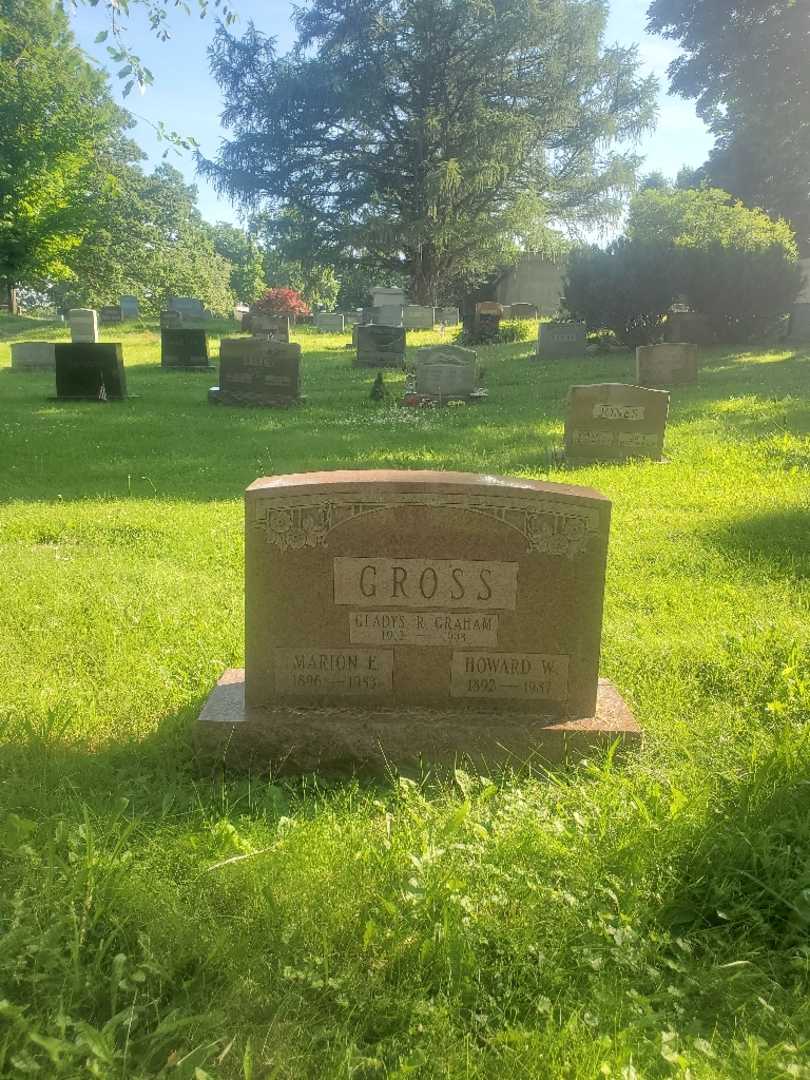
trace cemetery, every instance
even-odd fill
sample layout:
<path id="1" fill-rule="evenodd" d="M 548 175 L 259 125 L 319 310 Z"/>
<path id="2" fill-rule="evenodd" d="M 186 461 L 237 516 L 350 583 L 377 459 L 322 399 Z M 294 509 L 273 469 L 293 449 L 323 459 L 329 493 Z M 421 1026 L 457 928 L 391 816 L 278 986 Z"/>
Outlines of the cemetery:
<path id="1" fill-rule="evenodd" d="M 132 0 L 6 0 L 0 16 L 0 813 L 0 1077 L 120 1080 L 702 1080 L 810 1078 L 810 187 L 810 27 L 805 4 L 626 4 L 412 3 L 263 5 Z"/>

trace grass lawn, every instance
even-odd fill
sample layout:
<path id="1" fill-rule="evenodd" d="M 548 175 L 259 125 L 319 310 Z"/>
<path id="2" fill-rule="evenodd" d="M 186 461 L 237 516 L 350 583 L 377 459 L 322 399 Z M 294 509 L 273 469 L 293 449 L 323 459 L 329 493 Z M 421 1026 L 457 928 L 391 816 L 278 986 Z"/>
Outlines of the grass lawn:
<path id="1" fill-rule="evenodd" d="M 135 1078 L 487 1078 L 810 1077 L 810 439 L 810 351 L 708 351 L 698 387 L 673 392 L 665 462 L 552 469 L 569 383 L 633 380 L 631 355 L 537 365 L 527 344 L 480 349 L 491 399 L 477 407 L 424 411 L 397 407 L 403 377 L 386 374 L 391 404 L 367 400 L 374 373 L 352 371 L 346 336 L 302 334 L 306 406 L 288 411 L 209 407 L 205 394 L 216 373 L 162 373 L 156 327 L 138 324 L 104 329 L 105 340 L 123 340 L 131 400 L 123 403 L 56 404 L 52 376 L 11 372 L 8 340 L 67 337 L 52 325 L 5 317 L 0 328 L 0 1076 Z M 594 485 L 614 502 L 601 667 L 630 701 L 647 734 L 643 750 L 631 759 L 598 760 L 548 778 L 528 775 L 342 783 L 200 773 L 191 759 L 188 731 L 222 668 L 243 664 L 242 490 L 263 473 L 372 467 L 466 469 Z M 426 345 L 439 336 L 420 332 L 408 341 Z"/>

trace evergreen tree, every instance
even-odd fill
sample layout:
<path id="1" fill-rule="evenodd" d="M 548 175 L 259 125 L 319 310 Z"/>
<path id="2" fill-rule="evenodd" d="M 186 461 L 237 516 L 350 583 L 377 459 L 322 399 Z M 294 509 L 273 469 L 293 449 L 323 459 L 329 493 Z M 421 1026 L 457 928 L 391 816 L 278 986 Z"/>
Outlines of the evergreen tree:
<path id="1" fill-rule="evenodd" d="M 639 135 L 653 120 L 654 80 L 639 76 L 635 49 L 603 48 L 606 7 L 600 0 L 502 0 L 481 3 L 462 0 L 311 0 L 295 15 L 299 41 L 288 55 L 278 55 L 274 43 L 252 25 L 240 40 L 221 27 L 212 50 L 212 67 L 225 95 L 224 124 L 235 131 L 214 162 L 201 160 L 201 168 L 222 189 L 253 208 L 269 208 L 286 222 L 285 258 L 299 252 L 338 268 L 358 257 L 378 272 L 405 273 L 413 301 L 431 303 L 450 279 L 478 280 L 519 249 L 542 245 L 549 223 L 592 224 L 615 218 L 634 180 L 638 159 L 617 145 Z"/>

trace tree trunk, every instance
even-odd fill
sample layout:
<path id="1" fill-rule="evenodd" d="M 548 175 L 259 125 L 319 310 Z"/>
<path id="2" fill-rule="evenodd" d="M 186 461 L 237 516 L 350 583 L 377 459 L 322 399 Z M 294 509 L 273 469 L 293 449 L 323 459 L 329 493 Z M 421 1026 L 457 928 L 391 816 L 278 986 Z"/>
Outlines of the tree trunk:
<path id="1" fill-rule="evenodd" d="M 16 289 L 14 285 L 11 281 L 6 281 L 6 298 L 8 309 L 10 315 L 19 315 L 19 308 Z"/>

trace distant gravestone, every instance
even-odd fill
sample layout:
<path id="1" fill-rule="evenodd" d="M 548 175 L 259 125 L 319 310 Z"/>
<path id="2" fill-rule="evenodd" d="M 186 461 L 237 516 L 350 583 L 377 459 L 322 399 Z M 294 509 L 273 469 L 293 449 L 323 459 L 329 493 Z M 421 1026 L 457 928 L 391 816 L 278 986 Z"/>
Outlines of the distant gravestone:
<path id="1" fill-rule="evenodd" d="M 372 309 L 372 317 L 375 324 L 380 326 L 399 327 L 403 326 L 403 318 L 404 306 L 395 304 L 385 304 L 383 305 L 378 305 Z"/>
<path id="2" fill-rule="evenodd" d="M 287 406 L 300 402 L 300 345 L 258 338 L 222 339 L 220 346 L 220 369 L 219 386 L 209 391 L 209 400 L 226 404 L 269 406 Z"/>
<path id="3" fill-rule="evenodd" d="M 343 333 L 345 328 L 344 323 L 344 316 L 340 313 L 328 313 L 323 312 L 315 314 L 315 328 L 321 332 L 338 333 Z"/>
<path id="4" fill-rule="evenodd" d="M 565 451 L 567 459 L 585 461 L 620 461 L 634 456 L 661 460 L 670 396 L 666 391 L 615 383 L 572 386 L 569 391 L 565 431 Z"/>
<path id="5" fill-rule="evenodd" d="M 538 317 L 538 309 L 536 305 L 531 303 L 524 303 L 520 302 L 511 304 L 510 313 L 510 318 L 517 320 L 536 320 Z"/>
<path id="6" fill-rule="evenodd" d="M 699 312 L 683 311 L 673 311 L 668 313 L 664 329 L 665 341 L 672 343 L 689 343 L 697 345 L 710 345 L 714 343 L 716 337 L 712 323 L 708 316 Z"/>
<path id="7" fill-rule="evenodd" d="M 100 325 L 108 325 L 117 324 L 122 322 L 122 315 L 120 307 L 116 305 L 108 305 L 100 308 L 98 316 Z"/>
<path id="8" fill-rule="evenodd" d="M 446 306 L 444 307 L 439 307 L 435 309 L 434 319 L 435 323 L 447 326 L 453 326 L 458 325 L 460 318 L 459 307 Z"/>
<path id="9" fill-rule="evenodd" d="M 444 345 L 417 350 L 414 361 L 415 365 L 415 388 L 417 395 L 441 400 L 466 400 L 477 390 L 477 355 L 474 350 L 452 345 Z"/>
<path id="10" fill-rule="evenodd" d="M 208 369 L 210 365 L 207 335 L 203 329 L 182 326 L 176 327 L 161 327 L 161 368 L 166 369 L 181 370 Z"/>
<path id="11" fill-rule="evenodd" d="M 54 346 L 57 399 L 62 400 L 124 400 L 127 394 L 122 348 L 121 343 L 58 343 Z"/>
<path id="12" fill-rule="evenodd" d="M 375 286 L 370 289 L 370 293 L 372 298 L 372 306 L 376 307 L 385 306 L 395 306 L 402 307 L 406 302 L 405 293 L 403 289 L 399 287 L 387 287 Z"/>
<path id="13" fill-rule="evenodd" d="M 579 357 L 584 355 L 587 342 L 587 331 L 584 323 L 570 322 L 546 322 L 539 325 L 537 355 L 539 359 L 553 359 Z"/>
<path id="14" fill-rule="evenodd" d="M 198 749 L 238 763 L 261 761 L 275 770 L 419 769 L 424 761 L 452 765 L 467 755 L 477 768 L 583 756 L 620 740 L 636 743 L 641 733 L 616 688 L 598 675 L 610 502 L 589 488 L 452 472 L 338 472 L 266 477 L 248 487 L 245 504 L 245 668 L 226 671 L 204 707 L 195 732 Z"/>
<path id="15" fill-rule="evenodd" d="M 405 355 L 405 328 L 380 325 L 360 325 L 355 328 L 356 334 L 356 345 L 355 366 L 366 367 L 391 367 L 400 368 L 404 365 Z"/>
<path id="16" fill-rule="evenodd" d="M 245 317 L 250 314 L 250 309 L 248 305 L 238 304 L 233 307 L 233 315 L 234 319 L 237 323 L 242 324 Z"/>
<path id="17" fill-rule="evenodd" d="M 53 371 L 55 367 L 55 361 L 54 344 L 46 341 L 28 341 L 11 344 L 11 366 L 14 371 L 30 372 L 43 371 Z"/>
<path id="18" fill-rule="evenodd" d="M 98 343 L 98 319 L 97 312 L 93 309 L 69 309 L 68 316 L 72 343 Z"/>
<path id="19" fill-rule="evenodd" d="M 693 384 L 697 382 L 698 372 L 698 349 L 696 345 L 685 343 L 668 343 L 636 347 L 636 381 L 640 386 L 668 388 L 676 386 Z"/>
<path id="20" fill-rule="evenodd" d="M 253 335 L 259 337 L 264 337 L 277 342 L 289 343 L 290 325 L 289 315 L 270 315 L 254 312 L 251 317 L 250 324 L 250 330 Z"/>
<path id="21" fill-rule="evenodd" d="M 433 329 L 433 322 L 434 310 L 432 306 L 427 306 L 411 304 L 406 304 L 403 309 L 403 324 L 406 329 Z"/>
<path id="22" fill-rule="evenodd" d="M 810 342 L 810 302 L 806 303 L 797 303 L 792 306 L 791 310 L 788 334 L 788 340 L 792 342 L 801 343 Z"/>
<path id="23" fill-rule="evenodd" d="M 346 328 L 353 327 L 360 323 L 362 315 L 360 311 L 344 312 L 344 325 Z"/>
<path id="24" fill-rule="evenodd" d="M 120 308 L 123 319 L 130 320 L 139 318 L 139 306 L 137 297 L 130 295 L 125 295 L 120 297 Z"/>
<path id="25" fill-rule="evenodd" d="M 170 297 L 167 306 L 168 310 L 177 312 L 180 316 L 196 319 L 204 319 L 206 315 L 205 307 L 202 301 L 198 299 L 189 297 Z"/>

